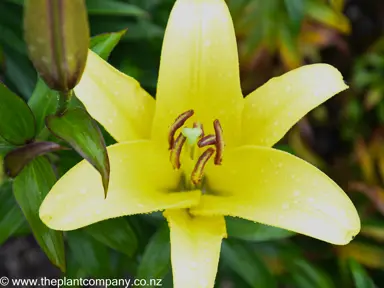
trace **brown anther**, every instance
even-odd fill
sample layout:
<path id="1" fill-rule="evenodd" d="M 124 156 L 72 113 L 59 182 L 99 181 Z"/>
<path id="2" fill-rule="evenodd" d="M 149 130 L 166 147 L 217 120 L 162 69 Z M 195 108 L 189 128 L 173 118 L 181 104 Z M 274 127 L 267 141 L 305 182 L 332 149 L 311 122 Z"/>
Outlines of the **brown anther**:
<path id="1" fill-rule="evenodd" d="M 223 131 L 219 121 L 218 119 L 214 120 L 214 128 L 216 136 L 216 153 L 214 162 L 216 165 L 220 165 L 221 164 L 225 145 L 223 135 Z"/>
<path id="2" fill-rule="evenodd" d="M 200 137 L 204 137 L 205 136 L 204 131 L 203 124 L 199 123 L 194 122 L 196 123 L 193 124 L 193 128 L 200 128 L 202 132 L 200 136 Z"/>
<path id="3" fill-rule="evenodd" d="M 188 110 L 177 117 L 175 121 L 171 126 L 169 130 L 168 139 L 169 145 L 169 149 L 173 149 L 173 148 L 175 144 L 174 136 L 175 136 L 177 130 L 182 127 L 189 118 L 193 116 L 194 112 L 193 110 Z"/>
<path id="4" fill-rule="evenodd" d="M 200 139 L 197 144 L 200 148 L 211 145 L 216 145 L 216 136 L 211 134 L 209 134 Z"/>
<path id="5" fill-rule="evenodd" d="M 173 147 L 170 154 L 170 160 L 172 164 L 175 169 L 179 169 L 181 165 L 180 162 L 180 157 L 182 149 L 186 140 L 186 138 L 181 132 L 178 137 L 176 139 L 173 144 Z"/>
<path id="6" fill-rule="evenodd" d="M 213 148 L 208 148 L 199 158 L 194 168 L 192 173 L 191 178 L 192 183 L 196 185 L 199 184 L 202 178 L 204 169 L 206 164 L 215 152 L 215 149 Z"/>

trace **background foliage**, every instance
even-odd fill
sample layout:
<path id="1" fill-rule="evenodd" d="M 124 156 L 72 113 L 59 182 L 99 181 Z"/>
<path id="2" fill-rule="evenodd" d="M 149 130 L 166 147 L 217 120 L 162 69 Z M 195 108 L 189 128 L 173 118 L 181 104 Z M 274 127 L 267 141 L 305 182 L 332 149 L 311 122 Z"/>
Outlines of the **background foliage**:
<path id="1" fill-rule="evenodd" d="M 337 247 L 283 230 L 252 223 L 243 220 L 228 218 L 227 227 L 230 239 L 224 241 L 217 282 L 217 287 L 283 287 L 302 288 L 355 287 L 359 288 L 384 287 L 384 110 L 384 52 L 383 23 L 384 3 L 380 0 L 359 1 L 352 0 L 228 0 L 238 39 L 242 86 L 245 95 L 274 76 L 307 63 L 322 62 L 330 63 L 341 70 L 351 88 L 310 113 L 296 125 L 277 146 L 301 157 L 324 171 L 347 191 L 358 209 L 362 220 L 362 231 L 352 243 L 346 246 Z M 33 198 L 34 191 L 46 194 L 57 178 L 82 159 L 75 151 L 67 150 L 49 154 L 49 162 L 43 157 L 27 167 L 13 183 L 0 172 L 0 275 L 15 277 L 59 276 L 76 277 L 117 277 L 164 278 L 163 287 L 171 287 L 169 232 L 161 214 L 134 216 L 105 221 L 76 231 L 65 233 L 65 245 L 60 235 L 48 231 L 34 219 L 40 198 Z M 167 19 L 174 0 L 87 0 L 87 7 L 92 37 L 90 47 L 121 71 L 136 78 L 154 96 L 162 40 Z M 44 116 L 55 111 L 56 95 L 38 77 L 27 55 L 22 26 L 23 0 L 0 0 L 0 80 L 28 104 L 36 120 L 37 139 L 51 140 L 43 124 Z M 65 247 L 57 250 L 43 246 L 39 248 L 34 239 L 42 243 L 41 237 L 50 237 Z M 0 156 L 13 148 L 0 139 Z M 45 251 L 49 257 L 63 272 L 52 265 L 41 251 Z M 103 131 L 107 144 L 115 141 Z M 70 105 L 77 106 L 81 104 L 74 99 Z M 44 171 L 45 179 L 39 179 L 40 171 Z M 27 184 L 30 191 L 22 189 Z"/>

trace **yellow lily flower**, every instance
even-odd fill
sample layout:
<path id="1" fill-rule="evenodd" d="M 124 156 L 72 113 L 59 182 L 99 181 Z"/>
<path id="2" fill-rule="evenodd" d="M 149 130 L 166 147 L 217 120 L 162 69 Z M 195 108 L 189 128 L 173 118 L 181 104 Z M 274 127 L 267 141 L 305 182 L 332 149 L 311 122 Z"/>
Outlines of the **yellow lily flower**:
<path id="1" fill-rule="evenodd" d="M 290 154 L 271 148 L 305 114 L 337 93 L 347 88 L 340 73 L 332 66 L 321 64 L 305 66 L 273 79 L 243 99 L 240 86 L 237 48 L 233 25 L 225 0 L 176 0 L 166 30 L 162 52 L 156 101 L 146 93 L 134 79 L 121 73 L 90 51 L 85 72 L 75 92 L 92 116 L 102 124 L 119 143 L 108 147 L 111 169 L 108 197 L 104 199 L 103 188 L 100 175 L 88 162 L 82 161 L 63 176 L 52 189 L 40 207 L 40 217 L 48 227 L 58 230 L 73 230 L 110 218 L 163 210 L 170 226 L 171 252 L 174 286 L 180 288 L 213 287 L 218 265 L 221 242 L 226 235 L 224 216 L 234 216 L 287 229 L 335 244 L 347 244 L 360 231 L 360 220 L 353 204 L 343 191 L 329 178 L 316 168 Z"/>

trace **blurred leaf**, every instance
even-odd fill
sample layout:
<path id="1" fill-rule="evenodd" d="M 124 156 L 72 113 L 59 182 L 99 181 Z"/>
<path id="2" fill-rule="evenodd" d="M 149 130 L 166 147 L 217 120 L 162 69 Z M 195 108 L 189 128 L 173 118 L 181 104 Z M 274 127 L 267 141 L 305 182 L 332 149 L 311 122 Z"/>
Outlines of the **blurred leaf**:
<path id="1" fill-rule="evenodd" d="M 35 159 L 27 165 L 19 175 L 15 178 L 13 186 L 14 194 L 16 199 L 32 229 L 35 238 L 52 263 L 57 266 L 63 271 L 65 271 L 64 241 L 61 232 L 52 230 L 42 223 L 39 217 L 39 208 L 44 198 L 54 185 L 56 178 L 53 170 L 49 162 L 44 157 L 40 157 Z"/>
<path id="2" fill-rule="evenodd" d="M 163 278 L 171 268 L 170 251 L 170 235 L 169 229 L 167 225 L 162 225 L 152 237 L 149 241 L 146 247 L 138 268 L 137 278 L 147 279 L 154 278 Z"/>
<path id="3" fill-rule="evenodd" d="M 355 149 L 358 162 L 363 175 L 363 180 L 368 184 L 376 184 L 378 181 L 375 171 L 375 167 L 374 162 L 373 155 L 370 154 L 366 145 L 366 144 L 362 138 L 358 138 L 355 142 Z"/>
<path id="4" fill-rule="evenodd" d="M 296 155 L 310 163 L 320 169 L 327 166 L 325 162 L 317 155 L 315 153 L 309 146 L 305 143 L 300 134 L 300 126 L 295 126 L 297 127 L 293 127 L 288 135 L 288 141 L 290 148 L 291 146 Z"/>
<path id="5" fill-rule="evenodd" d="M 106 277 L 112 272 L 110 268 L 110 259 L 109 252 L 106 246 L 95 240 L 88 234 L 81 230 L 74 230 L 67 233 L 68 244 L 71 252 L 76 260 L 80 265 L 81 268 L 85 270 L 88 274 L 88 276 L 97 277 Z"/>
<path id="6" fill-rule="evenodd" d="M 90 48 L 102 58 L 105 60 L 107 60 L 110 54 L 115 47 L 118 43 L 123 35 L 125 34 L 127 30 L 121 30 L 123 31 L 109 33 L 105 33 L 91 38 L 90 44 Z"/>
<path id="7" fill-rule="evenodd" d="M 24 5 L 24 0 L 6 0 L 6 1 L 16 4 L 20 5 Z"/>
<path id="8" fill-rule="evenodd" d="M 307 15 L 313 19 L 338 30 L 343 33 L 349 34 L 351 30 L 351 27 L 348 18 L 341 13 L 334 11 L 331 7 L 326 4 L 316 0 L 310 0 L 306 3 L 308 8 L 306 9 Z"/>
<path id="9" fill-rule="evenodd" d="M 25 219 L 19 207 L 16 202 L 12 193 L 12 185 L 9 181 L 0 186 L 0 246 L 11 236 L 15 234 L 25 221 Z"/>
<path id="10" fill-rule="evenodd" d="M 50 88 L 56 90 L 64 92 L 73 89 L 80 80 L 85 67 L 88 53 L 89 37 L 89 27 L 87 13 L 85 4 L 83 0 L 59 1 L 31 0 L 26 0 L 24 7 L 24 33 L 30 58 L 40 76 Z"/>
<path id="11" fill-rule="evenodd" d="M 1 34 L 0 40 L 0 44 L 5 45 L 6 45 L 17 52 L 23 55 L 27 55 L 27 53 L 25 45 L 22 39 L 19 38 L 19 37 L 13 30 L 6 26 L 2 25 L 0 25 L 0 36 Z"/>
<path id="12" fill-rule="evenodd" d="M 93 224 L 84 228 L 84 231 L 89 234 L 97 240 L 106 245 L 112 248 L 129 256 L 133 256 L 137 249 L 137 245 L 138 245 L 136 236 L 133 230 L 128 222 L 124 217 L 117 218 L 111 219 Z"/>
<path id="13" fill-rule="evenodd" d="M 329 0 L 330 3 L 332 8 L 334 9 L 338 12 L 343 12 L 343 9 L 345 4 L 345 0 Z"/>
<path id="14" fill-rule="evenodd" d="M 46 85 L 42 79 L 38 78 L 36 86 L 31 97 L 28 102 L 28 104 L 35 116 L 37 129 L 37 134 L 41 131 L 45 125 L 45 117 L 55 113 L 58 103 L 58 96 L 59 98 L 58 92 L 52 90 Z"/>
<path id="15" fill-rule="evenodd" d="M 27 57 L 21 54 L 14 50 L 4 47 L 5 57 L 5 71 L 6 79 L 12 84 L 12 88 L 19 92 L 21 96 L 25 99 L 29 99 L 32 94 L 36 79 L 36 71 L 34 70 Z"/>
<path id="16" fill-rule="evenodd" d="M 372 238 L 380 242 L 384 242 L 384 223 L 381 221 L 369 220 L 369 222 L 362 225 L 361 231 L 360 233 L 365 236 Z"/>
<path id="17" fill-rule="evenodd" d="M 291 278 L 292 276 L 295 288 L 309 288 L 307 287 L 316 288 L 334 288 L 335 286 L 327 274 L 322 271 L 305 260 L 296 258 L 292 260 L 288 266 L 288 268 L 291 272 Z"/>
<path id="18" fill-rule="evenodd" d="M 357 288 L 374 288 L 375 286 L 372 280 L 369 276 L 365 270 L 363 266 L 353 259 L 349 259 L 349 266 L 354 280 L 355 286 Z"/>
<path id="19" fill-rule="evenodd" d="M 238 218 L 226 217 L 227 232 L 229 236 L 245 240 L 252 241 L 265 241 L 281 239 L 287 238 L 296 234 L 290 231 L 275 227 L 269 226 L 263 224 L 245 220 Z"/>
<path id="20" fill-rule="evenodd" d="M 363 194 L 370 200 L 372 204 L 376 207 L 377 211 L 384 215 L 384 189 L 379 186 L 376 186 L 368 185 L 362 182 L 350 182 L 349 187 L 350 190 L 354 190 Z"/>
<path id="21" fill-rule="evenodd" d="M 105 142 L 101 132 L 97 124 L 85 110 L 78 108 L 73 108 L 75 109 L 67 110 L 64 114 L 58 115 L 51 115 L 46 118 L 46 125 L 53 134 L 59 138 L 69 143 L 78 153 L 98 170 L 102 177 L 102 181 L 106 197 L 108 188 L 110 168 Z"/>
<path id="22" fill-rule="evenodd" d="M 353 258 L 359 263 L 365 266 L 376 269 L 384 270 L 384 250 L 380 247 L 355 241 L 345 246 L 341 246 L 337 247 L 340 257 L 346 259 Z"/>
<path id="23" fill-rule="evenodd" d="M 372 89 L 368 91 L 365 97 L 364 102 L 365 109 L 369 110 L 373 108 L 380 103 L 383 98 L 383 87 L 377 87 L 379 88 Z"/>
<path id="24" fill-rule="evenodd" d="M 302 63 L 302 59 L 301 54 L 299 50 L 299 46 L 298 39 L 293 33 L 292 29 L 284 22 L 279 29 L 279 45 L 282 61 L 289 70 L 300 67 Z"/>
<path id="25" fill-rule="evenodd" d="M 67 264 L 68 268 L 66 272 L 65 273 L 65 277 L 69 278 L 74 279 L 86 278 L 88 276 L 86 271 L 85 271 L 77 260 L 76 258 L 77 258 L 71 250 L 67 250 Z M 69 286 L 59 286 L 62 287 L 70 287 L 72 288 L 74 287 L 83 288 L 78 285 L 73 285 Z"/>
<path id="26" fill-rule="evenodd" d="M 143 10 L 137 6 L 122 2 L 114 0 L 110 0 L 106 1 L 102 0 L 87 0 L 86 3 L 89 14 L 98 15 L 112 15 L 129 16 L 142 17 L 147 15 L 146 11 Z"/>
<path id="27" fill-rule="evenodd" d="M 8 176 L 13 178 L 17 176 L 28 163 L 37 157 L 48 153 L 64 149 L 67 149 L 54 142 L 34 142 L 16 149 L 8 153 L 4 158 L 4 164 L 5 172 Z"/>
<path id="28" fill-rule="evenodd" d="M 8 142 L 17 145 L 21 145 L 26 143 L 30 141 L 34 138 L 36 132 L 35 121 L 34 117 L 31 111 L 26 103 L 19 97 L 2 84 L 0 84 L 0 113 L 1 117 L 0 126 L 0 136 Z"/>
<path id="29" fill-rule="evenodd" d="M 239 242 L 231 240 L 225 240 L 222 244 L 222 249 L 221 253 L 222 257 L 236 273 L 244 279 L 251 287 L 260 288 L 270 288 L 277 287 L 275 280 L 272 276 L 270 272 L 263 262 L 257 256 L 252 250 L 248 249 L 246 245 L 244 245 Z"/>
<path id="30" fill-rule="evenodd" d="M 0 136 L 0 156 L 3 155 L 4 155 L 10 151 L 15 148 L 15 146 L 7 142 Z"/>
<path id="31" fill-rule="evenodd" d="M 305 13 L 305 9 L 306 9 L 305 5 L 306 1 L 304 0 L 284 0 L 285 5 L 288 12 L 289 19 L 292 24 L 293 25 L 290 25 L 292 31 L 294 35 L 298 35 L 300 31 L 301 26 Z"/>

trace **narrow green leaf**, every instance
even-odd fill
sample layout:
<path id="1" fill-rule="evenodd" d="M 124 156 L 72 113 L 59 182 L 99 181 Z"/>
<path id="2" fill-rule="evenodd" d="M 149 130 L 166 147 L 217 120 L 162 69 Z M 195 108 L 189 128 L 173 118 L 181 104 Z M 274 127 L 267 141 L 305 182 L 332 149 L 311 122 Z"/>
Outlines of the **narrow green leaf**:
<path id="1" fill-rule="evenodd" d="M 12 186 L 10 182 L 7 182 L 0 186 L 0 246 L 11 236 L 15 234 L 21 227 L 25 221 L 25 219 L 19 207 L 16 202 L 12 193 Z"/>
<path id="2" fill-rule="evenodd" d="M 35 89 L 31 97 L 28 102 L 28 104 L 32 111 L 34 115 L 36 120 L 37 132 L 38 133 L 42 130 L 45 124 L 45 117 L 51 114 L 55 113 L 58 103 L 58 93 L 55 91 L 50 89 L 44 82 L 40 77 L 36 84 Z"/>
<path id="3" fill-rule="evenodd" d="M 105 142 L 101 132 L 97 124 L 85 110 L 78 108 L 67 110 L 63 115 L 51 115 L 46 118 L 46 125 L 53 134 L 67 142 L 84 158 L 100 172 L 105 193 L 105 197 L 107 194 L 107 190 L 109 181 L 110 167 Z"/>
<path id="4" fill-rule="evenodd" d="M 30 162 L 15 179 L 13 184 L 14 194 L 17 202 L 21 208 L 27 220 L 30 225 L 35 238 L 52 263 L 57 266 L 63 271 L 65 271 L 65 263 L 64 244 L 63 237 L 61 232 L 49 229 L 39 218 L 39 208 L 43 200 L 54 184 L 56 179 L 53 169 L 49 162 L 44 157 L 39 157 Z"/>
<path id="5" fill-rule="evenodd" d="M 137 278 L 148 279 L 159 278 L 163 278 L 171 268 L 170 251 L 170 234 L 169 229 L 167 225 L 162 225 L 153 236 L 148 243 L 146 247 L 142 258 L 138 268 Z"/>
<path id="6" fill-rule="evenodd" d="M 338 30 L 343 33 L 349 33 L 351 29 L 351 26 L 348 18 L 344 15 L 334 10 L 327 4 L 320 1 L 314 0 L 308 0 L 306 3 L 307 7 L 306 12 L 307 16 L 319 22 L 329 26 Z"/>
<path id="7" fill-rule="evenodd" d="M 4 168 L 5 172 L 8 176 L 13 178 L 17 176 L 28 163 L 37 157 L 48 153 L 60 150 L 66 149 L 68 148 L 63 147 L 56 143 L 52 142 L 34 142 L 16 149 L 8 153 L 4 158 Z"/>
<path id="8" fill-rule="evenodd" d="M 286 8 L 288 12 L 288 14 L 290 21 L 292 32 L 297 36 L 300 31 L 301 25 L 305 15 L 305 5 L 306 1 L 304 0 L 284 0 Z"/>
<path id="9" fill-rule="evenodd" d="M 10 85 L 8 86 L 12 87 L 13 91 L 17 91 L 25 100 L 29 99 L 32 94 L 34 86 L 36 79 L 36 71 L 31 64 L 27 56 L 21 54 L 16 51 L 4 46 L 4 66 L 6 67 L 5 72 L 6 79 Z"/>
<path id="10" fill-rule="evenodd" d="M 86 3 L 89 14 L 96 15 L 112 15 L 127 16 L 142 17 L 147 16 L 146 11 L 134 5 L 114 0 L 105 1 L 103 0 L 87 0 Z"/>
<path id="11" fill-rule="evenodd" d="M 297 259 L 291 259 L 290 264 L 286 266 L 290 271 L 296 288 L 305 288 L 309 287 L 318 288 L 336 288 L 330 277 L 324 272 L 310 263 L 303 259 L 295 258 Z"/>
<path id="12" fill-rule="evenodd" d="M 15 146 L 11 144 L 6 141 L 0 136 L 0 156 L 4 155 L 15 148 Z"/>
<path id="13" fill-rule="evenodd" d="M 256 254 L 245 245 L 239 242 L 231 240 L 225 240 L 222 244 L 222 249 L 221 254 L 224 261 L 228 263 L 232 270 L 245 280 L 251 287 L 264 288 L 271 288 L 276 287 L 276 283 L 270 272 L 263 262 L 258 258 Z"/>
<path id="14" fill-rule="evenodd" d="M 227 232 L 229 236 L 249 241 L 258 241 L 256 242 L 274 240 L 287 238 L 292 236 L 296 233 L 287 230 L 258 223 L 238 218 L 226 217 Z"/>
<path id="15" fill-rule="evenodd" d="M 0 83 L 0 113 L 1 117 L 0 126 L 0 136 L 8 142 L 17 145 L 22 145 L 30 141 L 34 138 L 36 131 L 35 119 L 32 112 L 26 103 L 18 96 L 12 92 L 6 87 Z"/>
<path id="16" fill-rule="evenodd" d="M 91 38 L 90 45 L 91 50 L 96 53 L 102 58 L 105 60 L 107 60 L 110 54 L 115 47 L 118 43 L 123 35 L 125 34 L 127 30 L 123 30 L 118 32 L 106 33 L 95 36 Z"/>
<path id="17" fill-rule="evenodd" d="M 84 228 L 84 231 L 88 233 L 97 240 L 113 249 L 123 253 L 129 256 L 133 256 L 137 249 L 138 245 L 136 236 L 133 230 L 128 222 L 124 217 L 117 218 L 111 219 L 93 224 Z"/>
<path id="18" fill-rule="evenodd" d="M 88 273 L 88 276 L 97 277 L 105 277 L 111 274 L 110 264 L 110 259 L 109 252 L 106 246 L 95 240 L 88 234 L 81 230 L 75 230 L 67 233 L 68 244 L 71 252 L 76 260 L 80 265 L 80 267 Z"/>
<path id="19" fill-rule="evenodd" d="M 375 286 L 374 282 L 373 281 L 369 276 L 364 267 L 355 260 L 351 258 L 348 262 L 353 278 L 355 285 L 356 288 L 374 288 Z"/>

